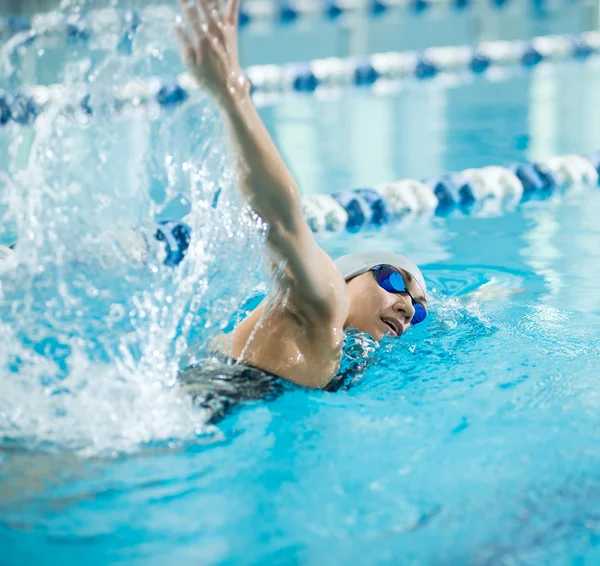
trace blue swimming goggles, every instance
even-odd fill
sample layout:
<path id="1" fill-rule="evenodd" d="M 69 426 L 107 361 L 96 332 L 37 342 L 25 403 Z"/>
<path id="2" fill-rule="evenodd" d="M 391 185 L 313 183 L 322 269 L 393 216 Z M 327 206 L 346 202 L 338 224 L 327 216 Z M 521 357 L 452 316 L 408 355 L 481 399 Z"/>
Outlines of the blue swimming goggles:
<path id="1" fill-rule="evenodd" d="M 371 269 L 379 286 L 388 292 L 393 293 L 407 293 L 411 299 L 415 312 L 411 322 L 413 326 L 423 321 L 427 315 L 427 311 L 424 306 L 417 302 L 412 296 L 408 290 L 402 274 L 398 270 L 391 266 L 387 265 L 378 265 Z"/>

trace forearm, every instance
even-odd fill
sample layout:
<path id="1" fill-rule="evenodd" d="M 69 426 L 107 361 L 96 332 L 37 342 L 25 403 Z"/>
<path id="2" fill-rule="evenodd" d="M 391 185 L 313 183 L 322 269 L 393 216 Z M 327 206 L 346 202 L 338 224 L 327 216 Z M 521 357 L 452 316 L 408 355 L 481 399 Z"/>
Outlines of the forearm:
<path id="1" fill-rule="evenodd" d="M 252 103 L 247 82 L 239 65 L 237 33 L 239 21 L 239 0 L 227 0 L 224 10 L 219 0 L 180 0 L 185 23 L 176 27 L 182 46 L 182 58 L 198 84 L 210 94 L 219 106 L 226 123 L 239 171 L 239 187 L 252 208 L 269 226 L 267 241 L 286 265 L 277 280 L 286 291 L 286 298 L 296 314 L 301 313 L 305 320 L 316 326 L 348 309 L 339 303 L 347 298 L 345 283 L 334 263 L 319 246 L 303 217 L 298 188 Z"/>
<path id="2" fill-rule="evenodd" d="M 302 219 L 300 195 L 297 185 L 279 153 L 266 128 L 256 110 L 248 93 L 238 94 L 223 101 L 219 105 L 226 124 L 239 172 L 239 183 L 240 189 L 252 208 L 272 229 L 278 228 L 291 233 L 296 229 L 298 221 Z"/>
<path id="3" fill-rule="evenodd" d="M 254 107 L 249 92 L 249 84 L 239 65 L 237 36 L 239 0 L 229 0 L 223 13 L 218 0 L 202 0 L 194 1 L 180 0 L 188 29 L 180 25 L 177 29 L 182 45 L 182 58 L 199 84 L 209 92 L 220 108 L 227 124 L 240 175 L 240 187 L 253 209 L 269 226 L 269 234 L 276 239 L 296 236 L 305 226 L 301 211 L 300 195 L 297 186 Z"/>

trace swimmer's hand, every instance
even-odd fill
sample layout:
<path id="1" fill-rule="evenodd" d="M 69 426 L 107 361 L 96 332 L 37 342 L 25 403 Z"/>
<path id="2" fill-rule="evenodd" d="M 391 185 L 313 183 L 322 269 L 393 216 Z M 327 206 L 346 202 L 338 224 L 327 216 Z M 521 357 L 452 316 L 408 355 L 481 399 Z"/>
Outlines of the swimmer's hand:
<path id="1" fill-rule="evenodd" d="M 217 0 L 179 0 L 184 17 L 185 25 L 178 23 L 176 29 L 182 45 L 182 59 L 197 82 L 211 94 L 216 103 L 221 104 L 229 100 L 246 96 L 249 91 L 249 83 L 240 67 L 238 53 L 238 39 L 237 34 L 240 0 L 229 0 L 223 12 Z"/>
<path id="2" fill-rule="evenodd" d="M 479 302 L 490 301 L 508 297 L 524 292 L 524 288 L 509 289 L 501 286 L 490 281 L 477 289 L 461 297 L 462 300 L 469 303 L 474 302 Z"/>

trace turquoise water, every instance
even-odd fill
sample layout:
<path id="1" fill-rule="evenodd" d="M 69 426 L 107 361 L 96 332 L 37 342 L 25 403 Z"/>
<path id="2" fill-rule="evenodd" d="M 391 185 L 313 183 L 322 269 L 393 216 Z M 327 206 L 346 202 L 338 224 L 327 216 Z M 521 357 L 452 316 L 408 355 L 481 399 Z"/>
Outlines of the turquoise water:
<path id="1" fill-rule="evenodd" d="M 597 444 L 599 328 L 600 312 L 594 291 L 599 271 L 595 248 L 600 192 L 588 192 L 553 203 L 531 203 L 519 213 L 495 219 L 459 219 L 411 230 L 387 227 L 371 238 L 427 258 L 425 272 L 433 289 L 432 316 L 426 326 L 376 351 L 359 383 L 337 394 L 296 389 L 270 402 L 252 402 L 236 410 L 220 423 L 218 435 L 150 443 L 115 458 L 77 456 L 59 449 L 21 451 L 15 442 L 5 443 L 2 467 L 2 547 L 9 564 L 51 563 L 204 564 L 391 564 L 595 564 L 598 559 L 598 506 L 600 453 Z M 463 305 L 455 297 L 489 280 L 506 289 L 525 289 L 513 297 Z M 326 242 L 329 250 L 348 249 L 349 238 Z"/>
<path id="2" fill-rule="evenodd" d="M 176 366 L 201 355 L 207 340 L 225 326 L 243 300 L 264 288 L 260 231 L 235 200 L 219 127 L 202 99 L 147 120 L 145 111 L 126 118 L 106 112 L 76 123 L 50 115 L 34 128 L 4 130 L 3 194 L 10 230 L 19 232 L 21 265 L 1 278 L 0 547 L 3 564 L 477 564 L 597 564 L 600 560 L 600 452 L 597 441 L 600 304 L 597 294 L 600 190 L 584 188 L 525 204 L 510 214 L 477 218 L 420 218 L 360 234 L 323 237 L 320 243 L 333 255 L 376 245 L 405 253 L 421 264 L 431 288 L 431 317 L 398 341 L 389 340 L 372 353 L 349 387 L 333 393 L 291 388 L 276 399 L 241 404 L 215 427 L 175 387 Z M 295 97 L 261 111 L 305 193 L 324 192 L 408 176 L 423 177 L 461 168 L 600 148 L 595 124 L 599 75 L 595 61 L 513 74 L 495 84 L 479 78 L 458 86 L 451 80 L 406 85 L 394 95 L 351 91 L 336 101 Z M 120 244 L 125 226 L 144 226 L 179 203 L 180 192 L 193 203 L 194 241 L 189 259 L 175 273 L 151 258 L 135 269 Z M 218 187 L 224 188 L 216 210 L 209 206 Z"/>

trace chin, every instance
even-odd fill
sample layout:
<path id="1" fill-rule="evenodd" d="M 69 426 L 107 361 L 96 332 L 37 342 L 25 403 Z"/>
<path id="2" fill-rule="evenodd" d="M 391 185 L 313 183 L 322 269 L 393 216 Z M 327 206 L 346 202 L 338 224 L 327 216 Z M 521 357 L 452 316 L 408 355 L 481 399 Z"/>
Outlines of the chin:
<path id="1" fill-rule="evenodd" d="M 368 332 L 369 335 L 378 342 L 381 342 L 386 335 L 387 334 L 380 331 L 381 330 L 377 330 L 374 332 Z"/>
<path id="2" fill-rule="evenodd" d="M 371 327 L 370 328 L 365 326 L 359 325 L 349 325 L 352 326 L 361 332 L 368 335 L 368 336 L 376 341 L 380 343 L 385 335 L 380 329 Z"/>

